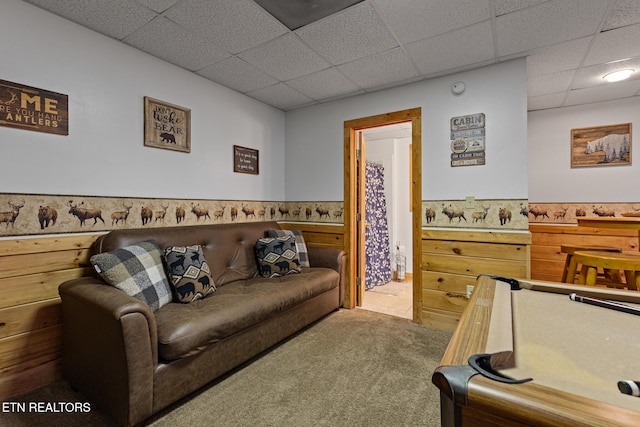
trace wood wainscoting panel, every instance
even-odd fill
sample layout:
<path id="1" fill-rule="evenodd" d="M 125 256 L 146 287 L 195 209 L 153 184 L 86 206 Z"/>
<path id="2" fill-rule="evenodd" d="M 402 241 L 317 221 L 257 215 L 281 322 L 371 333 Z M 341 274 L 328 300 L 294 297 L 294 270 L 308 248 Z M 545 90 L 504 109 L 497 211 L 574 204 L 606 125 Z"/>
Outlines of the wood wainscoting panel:
<path id="1" fill-rule="evenodd" d="M 11 307 L 0 309 L 0 318 L 2 322 L 0 329 L 0 340 L 4 338 L 55 325 L 62 324 L 62 314 L 59 297 L 49 300 L 17 305 Z"/>
<path id="2" fill-rule="evenodd" d="M 638 251 L 638 232 L 631 230 L 625 230 L 585 227 L 579 227 L 575 225 L 566 225 L 530 224 L 529 228 L 532 236 L 531 257 L 531 278 L 536 280 L 553 281 L 561 281 L 566 255 L 561 252 L 561 245 L 609 246 L 618 247 L 625 251 Z"/>
<path id="3" fill-rule="evenodd" d="M 97 237 L 104 233 L 90 233 L 0 240 L 0 400 L 4 400 L 33 390 L 61 378 L 62 316 L 58 287 L 64 281 L 93 274 L 89 259 L 91 246 Z"/>
<path id="4" fill-rule="evenodd" d="M 58 285 L 64 281 L 92 274 L 94 270 L 85 266 L 76 268 L 18 276 L 0 278 L 0 308 L 13 307 L 20 304 L 27 304 L 32 302 L 45 300 L 53 298 L 58 298 Z"/>
<path id="5" fill-rule="evenodd" d="M 342 225 L 311 224 L 306 223 L 283 222 L 279 224 L 282 229 L 293 230 L 301 230 L 306 244 L 310 246 L 330 247 L 344 250 L 344 226 Z"/>
<path id="6" fill-rule="evenodd" d="M 531 236 L 529 232 L 514 232 L 492 231 L 423 229 L 421 262 L 422 270 L 422 324 L 453 331 L 461 315 L 468 303 L 467 286 L 475 286 L 476 278 L 479 274 L 493 274 L 510 277 L 531 278 L 530 254 Z"/>

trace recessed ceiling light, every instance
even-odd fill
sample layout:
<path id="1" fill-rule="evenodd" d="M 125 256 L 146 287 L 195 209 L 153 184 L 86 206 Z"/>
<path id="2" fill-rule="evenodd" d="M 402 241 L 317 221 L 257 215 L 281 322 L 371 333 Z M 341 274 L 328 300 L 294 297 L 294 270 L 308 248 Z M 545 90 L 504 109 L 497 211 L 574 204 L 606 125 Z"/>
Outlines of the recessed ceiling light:
<path id="1" fill-rule="evenodd" d="M 631 75 L 635 70 L 631 69 L 622 69 L 624 70 L 619 70 L 605 75 L 605 76 L 602 77 L 608 82 L 615 82 L 619 81 L 624 80 L 630 77 Z"/>

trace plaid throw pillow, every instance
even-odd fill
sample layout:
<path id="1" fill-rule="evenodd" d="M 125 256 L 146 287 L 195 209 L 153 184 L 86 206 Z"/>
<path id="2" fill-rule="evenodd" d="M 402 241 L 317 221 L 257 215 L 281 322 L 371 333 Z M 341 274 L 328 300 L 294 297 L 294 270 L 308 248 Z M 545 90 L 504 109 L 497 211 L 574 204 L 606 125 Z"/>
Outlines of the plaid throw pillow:
<path id="1" fill-rule="evenodd" d="M 257 257 L 260 275 L 270 278 L 283 276 L 300 272 L 300 264 L 293 236 L 286 236 L 288 237 L 264 238 L 258 239 L 255 246 L 256 257 Z"/>
<path id="2" fill-rule="evenodd" d="M 200 245 L 194 245 L 183 247 L 169 247 L 165 249 L 164 254 L 169 275 L 169 279 L 175 290 L 175 299 L 182 303 L 189 303 L 205 297 L 216 291 L 210 269 L 207 263 Z"/>
<path id="3" fill-rule="evenodd" d="M 272 230 L 267 230 L 266 237 L 280 237 L 293 236 L 295 240 L 295 243 L 300 263 L 300 267 L 306 268 L 310 267 L 308 252 L 301 230 L 285 230 L 276 229 Z"/>
<path id="4" fill-rule="evenodd" d="M 150 240 L 105 253 L 94 255 L 89 259 L 98 273 L 107 283 L 144 302 L 154 311 L 172 301 L 172 293 L 163 267 L 160 250 L 155 241 Z"/>

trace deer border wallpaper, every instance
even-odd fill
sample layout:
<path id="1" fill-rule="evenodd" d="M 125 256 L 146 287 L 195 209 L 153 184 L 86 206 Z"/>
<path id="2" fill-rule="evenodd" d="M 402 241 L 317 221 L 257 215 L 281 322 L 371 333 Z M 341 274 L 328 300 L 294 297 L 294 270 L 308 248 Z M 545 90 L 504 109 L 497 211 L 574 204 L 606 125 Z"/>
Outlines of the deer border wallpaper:
<path id="1" fill-rule="evenodd" d="M 190 225 L 274 220 L 279 221 L 302 221 L 320 223 L 342 223 L 342 202 L 285 202 L 212 200 L 161 199 L 66 195 L 0 194 L 0 236 L 11 236 L 106 231 L 122 228 L 163 227 Z"/>
<path id="2" fill-rule="evenodd" d="M 267 201 L 166 199 L 65 195 L 47 195 L 0 193 L 0 237 L 106 231 L 122 228 L 167 227 L 171 226 L 260 221 L 268 220 L 343 225 L 343 201 L 295 201 L 291 202 Z M 477 198 L 471 206 L 464 200 L 422 201 L 422 227 L 432 227 L 527 231 L 530 223 L 573 225 L 577 224 L 577 217 L 615 216 L 620 217 L 622 213 L 640 213 L 640 203 L 528 203 L 526 199 L 482 200 Z"/>
<path id="3" fill-rule="evenodd" d="M 475 199 L 471 206 L 468 206 L 466 200 L 423 201 L 422 205 L 423 217 L 423 226 L 436 227 L 469 228 L 519 230 L 528 230 L 528 223 L 527 216 L 521 213 L 526 212 L 527 200 L 523 199 L 507 199 L 501 200 Z"/>
<path id="4" fill-rule="evenodd" d="M 620 217 L 624 213 L 640 213 L 640 203 L 596 203 L 592 202 L 574 203 L 529 203 L 526 199 L 520 200 L 482 200 L 476 199 L 473 207 L 466 207 L 466 200 L 423 202 L 423 226 L 436 227 L 471 228 L 503 229 L 510 230 L 527 230 L 530 223 L 543 224 L 577 225 L 577 217 Z"/>

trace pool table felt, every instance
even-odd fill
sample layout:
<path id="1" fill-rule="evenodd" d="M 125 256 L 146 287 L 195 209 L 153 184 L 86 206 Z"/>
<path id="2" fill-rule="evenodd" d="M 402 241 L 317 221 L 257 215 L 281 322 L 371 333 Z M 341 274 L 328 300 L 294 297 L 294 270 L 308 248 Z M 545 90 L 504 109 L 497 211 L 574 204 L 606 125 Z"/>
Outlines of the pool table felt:
<path id="1" fill-rule="evenodd" d="M 640 381 L 640 316 L 624 313 L 573 301 L 566 295 L 524 289 L 519 291 L 510 291 L 513 314 L 513 340 L 515 367 L 508 369 L 500 369 L 500 372 L 513 378 L 533 377 L 536 383 L 637 411 L 640 407 L 640 398 L 621 394 L 617 387 L 618 380 L 631 380 Z M 496 297 L 504 286 L 497 283 Z M 494 312 L 491 318 L 491 323 L 498 314 Z"/>

